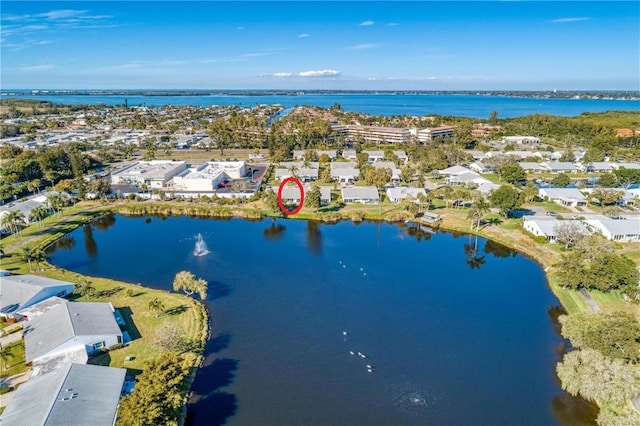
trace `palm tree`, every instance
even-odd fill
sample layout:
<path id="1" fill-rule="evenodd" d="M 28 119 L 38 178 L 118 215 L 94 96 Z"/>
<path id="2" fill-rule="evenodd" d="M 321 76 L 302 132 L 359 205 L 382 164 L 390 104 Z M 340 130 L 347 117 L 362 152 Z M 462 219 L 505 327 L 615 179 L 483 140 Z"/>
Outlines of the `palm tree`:
<path id="1" fill-rule="evenodd" d="M 485 213 L 489 211 L 490 204 L 484 199 L 484 197 L 480 196 L 475 199 L 472 207 L 468 213 L 467 218 L 471 220 L 471 228 L 473 231 L 474 223 L 478 231 L 483 217 Z"/>
<path id="2" fill-rule="evenodd" d="M 21 257 L 28 262 L 29 266 L 29 271 L 32 272 L 32 261 L 37 263 L 41 262 L 44 258 L 44 254 L 41 250 L 32 248 L 27 246 L 23 246 L 21 250 Z"/>
<path id="3" fill-rule="evenodd" d="M 158 318 L 159 314 L 159 312 L 164 310 L 166 308 L 165 307 L 162 301 L 156 297 L 148 302 L 148 306 L 149 310 L 155 313 L 155 318 Z"/>
<path id="4" fill-rule="evenodd" d="M 22 224 L 26 223 L 26 219 L 24 214 L 18 210 L 14 210 L 9 212 L 2 217 L 2 225 L 7 226 L 8 224 L 10 230 L 14 233 L 18 233 Z"/>
<path id="5" fill-rule="evenodd" d="M 61 195 L 57 193 L 49 193 L 47 196 L 47 203 L 49 206 L 54 212 L 54 213 L 58 212 L 59 208 L 61 208 L 63 204 L 63 201 Z"/>
<path id="6" fill-rule="evenodd" d="M 288 169 L 292 176 L 298 178 L 297 173 L 299 169 L 296 165 L 291 165 Z"/>
<path id="7" fill-rule="evenodd" d="M 9 368 L 8 361 L 14 357 L 14 356 L 9 346 L 1 346 L 0 349 L 0 358 L 2 361 L 4 370 L 8 370 Z"/>
<path id="8" fill-rule="evenodd" d="M 48 211 L 46 207 L 42 206 L 38 206 L 31 211 L 30 215 L 30 219 L 40 223 L 41 225 L 41 221 L 45 219 L 48 215 Z"/>

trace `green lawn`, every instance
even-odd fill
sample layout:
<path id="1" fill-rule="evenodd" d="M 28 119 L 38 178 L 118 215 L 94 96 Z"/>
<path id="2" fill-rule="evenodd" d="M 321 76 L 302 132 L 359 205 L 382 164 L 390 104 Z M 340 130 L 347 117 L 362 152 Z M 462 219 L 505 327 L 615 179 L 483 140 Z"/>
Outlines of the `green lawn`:
<path id="1" fill-rule="evenodd" d="M 109 302 L 121 312 L 127 324 L 125 328 L 133 339 L 132 343 L 125 348 L 112 351 L 92 360 L 98 364 L 129 368 L 134 375 L 143 368 L 144 361 L 157 357 L 162 351 L 153 345 L 156 327 L 165 321 L 176 323 L 183 331 L 183 335 L 190 339 L 204 342 L 207 334 L 208 317 L 204 306 L 186 295 L 147 288 L 139 285 L 101 278 L 87 277 L 52 266 L 45 262 L 39 265 L 35 265 L 32 273 L 75 283 L 86 280 L 95 288 L 95 295 L 90 298 L 83 296 L 74 301 Z M 43 248 L 55 239 L 104 212 L 100 211 L 83 211 L 83 209 L 100 207 L 99 203 L 82 203 L 76 206 L 66 209 L 63 216 L 58 214 L 45 220 L 46 228 L 36 224 L 31 225 L 18 236 L 12 236 L 1 241 L 3 249 L 30 238 L 27 246 Z M 29 273 L 29 267 L 20 255 L 20 248 L 7 253 L 2 259 L 2 268 L 8 270 L 13 274 Z M 161 299 L 165 309 L 157 319 L 148 307 L 149 301 L 155 298 Z M 184 354 L 192 366 L 197 365 L 200 354 L 194 352 Z M 21 367 L 24 372 L 24 344 L 21 351 L 15 354 L 22 362 Z M 129 356 L 134 357 L 132 361 L 124 363 L 124 358 Z M 127 289 L 133 290 L 133 296 L 127 296 Z M 16 374 L 15 367 L 8 374 Z"/>
<path id="2" fill-rule="evenodd" d="M 20 340 L 8 346 L 10 353 L 9 359 L 5 362 L 1 362 L 0 371 L 0 377 L 8 377 L 26 371 L 25 358 L 25 348 L 24 341 Z"/>

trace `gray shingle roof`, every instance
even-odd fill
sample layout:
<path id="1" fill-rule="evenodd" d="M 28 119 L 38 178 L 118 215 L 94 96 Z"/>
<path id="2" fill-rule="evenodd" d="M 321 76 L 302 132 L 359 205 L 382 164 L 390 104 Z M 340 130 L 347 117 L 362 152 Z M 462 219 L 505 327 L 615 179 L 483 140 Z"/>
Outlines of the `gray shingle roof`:
<path id="1" fill-rule="evenodd" d="M 342 189 L 342 195 L 343 199 L 379 199 L 377 188 L 368 186 L 370 187 L 348 187 Z"/>
<path id="2" fill-rule="evenodd" d="M 54 307 L 27 323 L 25 337 L 26 361 L 31 361 L 44 355 L 71 339 L 78 336 L 105 335 L 122 335 L 121 331 L 115 320 L 110 303 L 68 302 Z"/>
<path id="3" fill-rule="evenodd" d="M 0 418 L 3 426 L 23 425 L 111 426 L 114 422 L 124 380 L 126 373 L 126 369 L 77 364 L 68 364 L 65 368 L 31 379 L 19 387 Z"/>
<path id="4" fill-rule="evenodd" d="M 0 311 L 5 312 L 12 312 L 30 305 L 25 305 L 46 287 L 56 287 L 71 286 L 75 285 L 72 283 L 48 278 L 35 275 L 26 274 L 24 275 L 16 275 L 0 277 Z"/>

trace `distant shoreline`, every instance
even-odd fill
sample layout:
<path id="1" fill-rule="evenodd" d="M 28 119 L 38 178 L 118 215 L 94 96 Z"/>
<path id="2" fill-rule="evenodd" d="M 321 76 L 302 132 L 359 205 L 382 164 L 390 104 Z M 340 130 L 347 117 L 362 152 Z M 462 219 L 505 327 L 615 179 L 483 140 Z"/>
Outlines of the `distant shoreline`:
<path id="1" fill-rule="evenodd" d="M 215 90 L 153 89 L 125 89 L 119 90 L 81 89 L 6 89 L 0 92 L 0 96 L 6 97 L 21 96 L 27 96 L 36 98 L 40 96 L 128 96 L 247 96 L 289 96 L 312 95 L 399 95 L 455 95 L 478 96 L 497 96 L 521 98 L 560 99 L 605 99 L 640 100 L 640 92 L 630 90 L 626 91 L 614 90 L 610 91 L 602 90 L 568 91 L 517 91 L 503 90 L 499 91 L 479 90 L 447 90 L 435 91 L 413 90 L 299 90 L 244 89 L 240 90 L 229 90 L 223 89 Z"/>

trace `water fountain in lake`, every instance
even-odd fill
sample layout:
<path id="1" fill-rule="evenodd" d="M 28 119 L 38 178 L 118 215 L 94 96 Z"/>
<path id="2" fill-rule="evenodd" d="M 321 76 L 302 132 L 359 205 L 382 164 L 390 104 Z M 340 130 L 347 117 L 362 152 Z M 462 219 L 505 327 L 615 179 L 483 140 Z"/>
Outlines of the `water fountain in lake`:
<path id="1" fill-rule="evenodd" d="M 195 247 L 193 253 L 194 256 L 204 256 L 210 253 L 210 252 L 200 233 L 198 233 L 196 237 Z"/>

